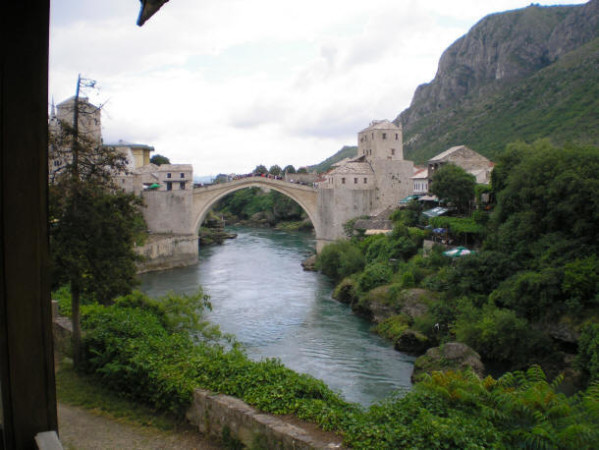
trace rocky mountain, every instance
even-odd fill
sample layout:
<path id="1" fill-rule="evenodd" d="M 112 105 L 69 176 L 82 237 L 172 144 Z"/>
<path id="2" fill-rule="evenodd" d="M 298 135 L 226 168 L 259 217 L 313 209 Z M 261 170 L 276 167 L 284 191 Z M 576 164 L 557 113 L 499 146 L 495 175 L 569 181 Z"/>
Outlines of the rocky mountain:
<path id="1" fill-rule="evenodd" d="M 453 145 L 464 144 L 490 157 L 503 149 L 507 143 L 518 139 L 531 140 L 543 136 L 543 130 L 531 130 L 530 125 L 536 123 L 539 115 L 550 116 L 545 135 L 558 141 L 572 140 L 572 133 L 565 137 L 558 129 L 559 115 L 568 120 L 569 126 L 585 128 L 580 135 L 582 141 L 599 144 L 599 131 L 589 130 L 589 112 L 596 120 L 599 109 L 599 100 L 588 102 L 599 84 L 599 0 L 592 0 L 583 5 L 544 7 L 533 5 L 523 9 L 493 14 L 482 19 L 464 36 L 451 45 L 442 55 L 435 78 L 429 83 L 419 86 L 414 95 L 411 105 L 395 119 L 403 125 L 406 156 L 417 161 L 425 159 Z M 499 130 L 501 135 L 499 139 L 494 134 Z M 560 114 L 551 113 L 557 107 Z"/>

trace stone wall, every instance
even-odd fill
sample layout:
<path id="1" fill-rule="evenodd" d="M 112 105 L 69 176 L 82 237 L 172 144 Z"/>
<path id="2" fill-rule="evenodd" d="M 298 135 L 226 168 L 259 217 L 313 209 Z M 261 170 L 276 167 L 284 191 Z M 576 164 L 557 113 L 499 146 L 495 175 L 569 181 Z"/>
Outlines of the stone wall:
<path id="1" fill-rule="evenodd" d="M 192 216 L 193 204 L 193 193 L 191 189 L 185 190 L 161 191 L 144 191 L 141 195 L 146 206 L 143 210 L 144 218 L 149 230 L 154 233 L 191 234 L 197 231 L 193 229 L 193 220 Z"/>
<path id="2" fill-rule="evenodd" d="M 341 438 L 333 433 L 326 433 L 311 427 L 307 424 L 302 424 L 260 412 L 238 399 L 226 395 L 214 394 L 204 390 L 196 389 L 194 393 L 192 405 L 186 415 L 189 422 L 203 434 L 221 439 L 236 441 L 249 448 L 278 449 L 314 449 L 341 448 Z"/>
<path id="3" fill-rule="evenodd" d="M 194 264 L 198 261 L 198 236 L 192 235 L 151 234 L 144 245 L 135 249 L 136 253 L 143 257 L 143 261 L 138 264 L 138 273 L 141 273 L 158 270 L 162 270 Z"/>
<path id="4" fill-rule="evenodd" d="M 317 235 L 319 250 L 325 242 L 344 237 L 343 224 L 353 218 L 364 215 L 370 215 L 374 209 L 376 193 L 374 189 L 364 190 L 336 189 L 320 189 L 318 197 L 318 214 L 320 221 L 320 233 Z"/>

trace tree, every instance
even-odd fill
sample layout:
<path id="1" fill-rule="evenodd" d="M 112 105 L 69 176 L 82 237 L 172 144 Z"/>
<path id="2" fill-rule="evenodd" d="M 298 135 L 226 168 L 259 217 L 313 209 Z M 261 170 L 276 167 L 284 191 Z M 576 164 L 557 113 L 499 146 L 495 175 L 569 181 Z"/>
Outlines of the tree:
<path id="1" fill-rule="evenodd" d="M 255 174 L 261 175 L 264 174 L 268 174 L 268 170 L 263 164 L 256 166 L 256 167 L 253 172 Z"/>
<path id="2" fill-rule="evenodd" d="M 470 203 L 474 198 L 474 189 L 476 184 L 476 180 L 474 176 L 468 173 L 463 169 L 453 164 L 445 164 L 434 172 L 432 177 L 431 192 L 441 199 L 450 202 L 457 207 L 460 212 L 465 212 L 468 210 Z"/>
<path id="3" fill-rule="evenodd" d="M 516 150 L 520 152 L 517 164 L 506 164 L 511 168 L 508 175 L 503 177 L 502 190 L 496 192 L 497 206 L 492 216 L 493 225 L 497 227 L 496 242 L 491 244 L 510 253 L 516 259 L 522 262 L 531 257 L 552 261 L 552 265 L 578 258 L 594 255 L 599 251 L 599 185 L 596 180 L 599 169 L 599 156 L 596 148 L 580 146 L 553 147 L 550 142 L 541 140 L 531 145 L 520 144 Z M 505 163 L 501 161 L 498 165 L 501 171 Z"/>
<path id="4" fill-rule="evenodd" d="M 269 174 L 275 176 L 281 176 L 282 172 L 282 170 L 280 166 L 278 165 L 272 165 L 269 170 Z"/>
<path id="5" fill-rule="evenodd" d="M 293 165 L 287 165 L 283 170 L 283 172 L 288 174 L 292 174 L 296 173 L 296 170 Z"/>
<path id="6" fill-rule="evenodd" d="M 129 293 L 134 285 L 136 271 L 135 262 L 137 258 L 133 250 L 134 241 L 145 228 L 143 217 L 138 207 L 142 201 L 133 195 L 120 191 L 113 182 L 113 175 L 125 172 L 127 160 L 113 148 L 93 144 L 77 133 L 77 128 L 62 123 L 61 132 L 70 136 L 72 155 L 62 175 L 55 179 L 49 190 L 50 196 L 51 250 L 54 284 L 58 285 L 62 283 L 70 285 L 72 301 L 73 345 L 74 362 L 77 367 L 81 361 L 80 305 L 82 296 L 91 301 L 108 303 L 116 296 Z"/>
<path id="7" fill-rule="evenodd" d="M 298 169 L 296 173 L 301 174 L 307 174 L 308 172 L 307 168 L 306 167 L 302 167 Z"/>
<path id="8" fill-rule="evenodd" d="M 170 159 L 160 154 L 156 154 L 150 159 L 150 163 L 154 164 L 159 166 L 165 164 L 170 164 Z"/>

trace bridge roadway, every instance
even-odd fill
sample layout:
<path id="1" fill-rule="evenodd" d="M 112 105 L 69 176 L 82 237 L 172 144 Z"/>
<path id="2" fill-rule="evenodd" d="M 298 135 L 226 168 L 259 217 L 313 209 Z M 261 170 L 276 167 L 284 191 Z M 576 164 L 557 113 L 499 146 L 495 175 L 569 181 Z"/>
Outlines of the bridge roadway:
<path id="1" fill-rule="evenodd" d="M 231 193 L 241 189 L 252 187 L 269 188 L 279 192 L 289 197 L 298 203 L 306 213 L 311 221 L 314 227 L 317 240 L 322 236 L 320 219 L 318 211 L 318 190 L 313 187 L 265 177 L 255 176 L 247 176 L 233 181 L 194 188 L 193 193 L 193 204 L 194 230 L 198 230 L 210 209 L 218 200 Z"/>

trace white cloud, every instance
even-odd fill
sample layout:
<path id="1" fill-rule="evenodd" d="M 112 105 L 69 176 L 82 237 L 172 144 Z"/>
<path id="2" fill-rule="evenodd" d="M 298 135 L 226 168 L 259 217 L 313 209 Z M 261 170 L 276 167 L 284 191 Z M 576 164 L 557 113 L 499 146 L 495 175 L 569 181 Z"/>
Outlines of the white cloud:
<path id="1" fill-rule="evenodd" d="M 527 6 L 527 1 L 512 0 L 490 1 L 467 0 L 418 2 L 414 0 L 326 1 L 307 0 L 293 3 L 270 0 L 171 0 L 141 28 L 135 26 L 138 3 L 131 0 L 106 0 L 100 3 L 89 0 L 64 0 L 52 3 L 50 91 L 57 102 L 73 95 L 78 72 L 97 80 L 102 90 L 83 92 L 96 102 L 107 101 L 103 116 L 104 137 L 108 141 L 123 139 L 149 144 L 176 162 L 191 162 L 197 174 L 250 171 L 258 164 L 300 165 L 317 163 L 347 144 L 354 145 L 356 133 L 374 119 L 393 118 L 408 106 L 416 86 L 433 78 L 441 52 L 487 13 Z"/>

